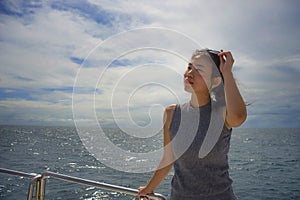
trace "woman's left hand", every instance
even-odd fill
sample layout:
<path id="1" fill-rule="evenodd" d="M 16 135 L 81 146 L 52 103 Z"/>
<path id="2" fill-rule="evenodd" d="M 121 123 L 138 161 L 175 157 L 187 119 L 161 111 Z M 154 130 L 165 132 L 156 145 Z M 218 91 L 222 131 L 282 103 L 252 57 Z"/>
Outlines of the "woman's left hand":
<path id="1" fill-rule="evenodd" d="M 232 71 L 232 69 L 234 61 L 233 57 L 230 51 L 225 51 L 221 50 L 221 51 L 218 55 L 220 58 L 220 70 L 223 75 L 228 74 L 226 73 L 231 73 Z"/>

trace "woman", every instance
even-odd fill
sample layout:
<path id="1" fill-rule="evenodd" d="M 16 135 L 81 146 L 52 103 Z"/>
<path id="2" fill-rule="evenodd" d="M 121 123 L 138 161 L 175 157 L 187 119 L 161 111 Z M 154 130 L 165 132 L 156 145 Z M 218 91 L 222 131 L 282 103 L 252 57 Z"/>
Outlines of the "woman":
<path id="1" fill-rule="evenodd" d="M 226 199 L 227 200 L 235 199 L 231 186 L 232 182 L 228 173 L 229 168 L 227 154 L 229 150 L 229 145 L 232 127 L 238 127 L 245 121 L 247 114 L 245 104 L 233 77 L 232 70 L 234 60 L 230 51 L 224 51 L 218 52 L 207 49 L 195 51 L 184 75 L 184 87 L 186 91 L 191 93 L 191 98 L 190 102 L 179 105 L 171 105 L 165 109 L 164 120 L 164 153 L 157 169 L 146 186 L 140 186 L 138 196 L 139 199 L 149 194 L 153 193 L 155 189 L 168 174 L 173 165 L 174 167 L 174 174 L 171 185 L 171 200 L 199 199 L 204 200 Z"/>

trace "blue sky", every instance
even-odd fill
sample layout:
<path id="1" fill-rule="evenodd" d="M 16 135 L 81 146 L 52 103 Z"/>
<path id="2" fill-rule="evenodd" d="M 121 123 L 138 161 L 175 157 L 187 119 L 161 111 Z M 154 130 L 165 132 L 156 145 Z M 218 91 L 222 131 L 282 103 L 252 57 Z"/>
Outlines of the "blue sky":
<path id="1" fill-rule="evenodd" d="M 109 125 L 115 122 L 122 124 L 133 123 L 144 126 L 150 123 L 159 124 L 164 106 L 188 99 L 189 94 L 183 92 L 181 77 L 185 68 L 185 62 L 170 51 L 192 52 L 194 48 L 180 36 L 184 35 L 206 48 L 231 50 L 235 58 L 234 74 L 245 100 L 253 103 L 248 109 L 248 118 L 243 127 L 299 127 L 300 115 L 299 73 L 300 69 L 300 14 L 298 10 L 300 3 L 296 0 L 272 0 L 240 1 L 236 0 L 220 1 L 215 0 L 209 1 L 189 0 L 155 1 L 98 1 L 94 0 L 60 1 L 37 0 L 33 1 L 21 0 L 0 0 L 0 124 L 41 125 L 74 125 L 74 120 L 81 124 L 93 123 L 95 116 L 103 125 Z M 137 44 L 144 47 L 155 46 L 165 47 L 166 51 L 151 48 L 139 50 Z M 153 34 L 150 27 L 161 28 Z"/>

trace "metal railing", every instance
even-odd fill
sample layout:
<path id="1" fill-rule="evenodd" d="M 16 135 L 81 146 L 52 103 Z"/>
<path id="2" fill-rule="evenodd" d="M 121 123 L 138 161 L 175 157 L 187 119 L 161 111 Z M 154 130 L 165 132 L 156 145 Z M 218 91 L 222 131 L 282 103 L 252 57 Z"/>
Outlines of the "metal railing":
<path id="1" fill-rule="evenodd" d="M 34 192 L 34 188 L 35 188 L 36 198 L 36 200 L 44 200 L 45 194 L 45 185 L 46 179 L 52 178 L 84 185 L 99 188 L 105 190 L 117 192 L 134 196 L 136 196 L 138 192 L 138 190 L 121 186 L 109 184 L 107 183 L 94 181 L 66 175 L 52 172 L 48 171 L 43 173 L 43 174 L 28 173 L 16 171 L 8 169 L 0 168 L 0 173 L 11 174 L 9 175 L 19 176 L 32 179 L 29 185 L 27 196 L 27 200 L 32 200 Z M 166 200 L 166 198 L 162 194 L 154 193 L 146 196 L 150 199 L 159 200 Z"/>
<path id="2" fill-rule="evenodd" d="M 31 200 L 33 196 L 34 190 L 35 187 L 36 189 L 36 196 L 39 196 L 40 181 L 42 177 L 42 175 L 34 173 L 28 173 L 12 170 L 8 169 L 0 168 L 0 173 L 3 173 L 16 176 L 32 179 L 31 180 L 29 184 L 27 195 L 27 200 Z"/>

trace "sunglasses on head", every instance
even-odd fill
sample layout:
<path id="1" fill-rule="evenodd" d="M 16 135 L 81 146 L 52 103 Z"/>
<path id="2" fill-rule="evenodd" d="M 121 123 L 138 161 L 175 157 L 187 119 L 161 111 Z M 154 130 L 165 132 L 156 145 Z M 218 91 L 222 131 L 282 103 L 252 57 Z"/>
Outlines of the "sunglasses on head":
<path id="1" fill-rule="evenodd" d="M 214 55 L 218 56 L 219 52 L 220 54 L 221 52 L 217 50 L 205 49 L 200 49 L 202 50 L 197 50 L 195 51 L 202 52 L 206 52 L 212 55 Z"/>
<path id="2" fill-rule="evenodd" d="M 214 54 L 218 55 L 220 52 L 221 51 L 213 50 L 207 50 L 208 53 Z"/>

